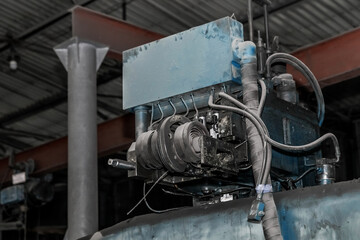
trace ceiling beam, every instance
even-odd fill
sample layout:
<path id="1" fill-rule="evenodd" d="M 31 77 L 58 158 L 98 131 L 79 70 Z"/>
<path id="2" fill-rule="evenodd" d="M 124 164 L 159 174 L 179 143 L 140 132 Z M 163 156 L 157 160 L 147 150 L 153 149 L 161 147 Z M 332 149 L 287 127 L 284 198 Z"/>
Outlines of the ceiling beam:
<path id="1" fill-rule="evenodd" d="M 300 49 L 291 54 L 305 63 L 314 74 L 318 81 L 321 87 L 325 87 L 334 84 L 360 76 L 360 53 L 360 46 L 359 42 L 360 36 L 360 28 L 356 29 L 346 33 L 310 46 Z M 297 84 L 297 86 L 309 86 L 309 85 L 306 79 L 292 67 L 288 67 L 288 72 L 292 73 Z"/>
<path id="2" fill-rule="evenodd" d="M 127 149 L 134 140 L 135 134 L 134 115 L 128 114 L 123 116 L 98 125 L 98 156 L 103 157 L 113 153 Z M 35 162 L 35 175 L 44 173 L 53 172 L 67 167 L 67 149 L 68 143 L 67 136 L 34 148 L 15 155 L 15 162 L 21 162 L 32 158 Z M 8 162 L 8 158 L 0 159 L 0 179 L 6 178 L 5 182 L 10 180 L 10 176 L 4 176 L 9 174 Z"/>
<path id="3" fill-rule="evenodd" d="M 12 37 L 16 41 L 24 40 L 36 34 L 49 27 L 68 16 L 71 14 L 71 9 L 66 9 L 61 12 L 41 23 L 40 24 L 28 29 L 19 35 Z M 0 47 L 0 53 L 4 51 L 10 47 L 12 43 L 7 43 Z M 77 4 L 81 6 L 86 6 L 97 0 L 87 0 L 81 3 Z"/>
<path id="4" fill-rule="evenodd" d="M 163 35 L 146 30 L 130 24 L 116 18 L 82 7 L 75 7 L 72 12 L 72 22 L 73 36 L 107 45 L 110 49 L 107 56 L 121 60 L 123 51 L 140 45 L 154 41 L 164 37 Z"/>

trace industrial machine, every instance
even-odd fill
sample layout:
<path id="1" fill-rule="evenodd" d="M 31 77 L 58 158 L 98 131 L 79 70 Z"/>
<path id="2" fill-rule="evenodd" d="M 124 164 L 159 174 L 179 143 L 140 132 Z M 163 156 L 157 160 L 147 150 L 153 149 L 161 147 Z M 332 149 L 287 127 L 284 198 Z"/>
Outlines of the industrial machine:
<path id="1" fill-rule="evenodd" d="M 335 136 L 329 133 L 320 137 L 319 130 L 324 118 L 324 102 L 320 87 L 314 75 L 301 61 L 288 54 L 278 52 L 278 37 L 270 44 L 267 25 L 265 44 L 259 34 L 257 44 L 252 41 L 244 41 L 242 24 L 231 17 L 226 17 L 136 48 L 123 52 L 123 108 L 134 110 L 136 121 L 136 140 L 127 152 L 127 161 L 116 159 L 109 159 L 109 165 L 128 170 L 128 177 L 139 177 L 154 185 L 147 191 L 144 184 L 144 195 L 142 199 L 153 212 L 162 213 L 168 209 L 154 210 L 146 201 L 146 196 L 156 184 L 163 184 L 169 194 L 184 194 L 193 197 L 193 205 L 198 206 L 245 198 L 253 199 L 247 218 L 249 222 L 262 222 L 265 239 L 282 239 L 276 207 L 271 193 L 310 186 L 330 184 L 335 181 L 335 164 L 339 161 L 340 155 L 339 145 Z M 286 73 L 286 64 L 291 65 L 302 73 L 315 93 L 317 101 L 317 114 L 310 110 L 299 102 L 296 86 L 291 74 Z M 332 140 L 334 152 L 324 154 L 319 146 L 327 139 Z"/>
<path id="2" fill-rule="evenodd" d="M 1 218 L 0 225 L 0 233 L 3 231 L 17 231 L 21 230 L 25 233 L 23 235 L 26 239 L 27 223 L 27 213 L 30 208 L 39 207 L 51 201 L 54 196 L 54 188 L 51 183 L 52 179 L 52 174 L 47 174 L 41 178 L 29 177 L 29 175 L 35 170 L 35 163 L 33 159 L 28 159 L 27 161 L 19 162 L 15 162 L 14 152 L 11 149 L 9 159 L 9 172 L 11 172 L 12 185 L 6 187 L 0 190 L 0 196 Z"/>

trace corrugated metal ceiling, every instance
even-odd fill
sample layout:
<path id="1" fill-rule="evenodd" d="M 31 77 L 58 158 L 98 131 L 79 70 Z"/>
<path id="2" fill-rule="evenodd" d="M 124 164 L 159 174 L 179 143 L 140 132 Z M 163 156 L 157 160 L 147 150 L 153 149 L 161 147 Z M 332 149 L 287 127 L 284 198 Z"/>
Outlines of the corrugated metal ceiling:
<path id="1" fill-rule="evenodd" d="M 57 138 L 66 135 L 67 128 L 66 83 L 66 72 L 51 48 L 71 37 L 71 18 L 69 14 L 64 17 L 60 17 L 79 2 L 94 10 L 119 18 L 123 18 L 123 0 L 62 1 L 30 0 L 1 0 L 0 5 L 1 14 L 0 29 L 0 49 L 10 41 L 14 43 L 15 49 L 21 58 L 17 72 L 13 72 L 9 70 L 7 59 L 9 52 L 8 48 L 0 52 L 0 133 L 2 128 L 31 132 L 46 135 L 53 138 Z M 323 40 L 360 26 L 360 0 L 273 0 L 270 9 L 270 28 L 272 36 L 279 35 L 285 51 L 291 51 L 297 48 Z M 167 35 L 179 32 L 187 29 L 234 13 L 236 18 L 243 23 L 247 35 L 247 0 L 128 0 L 126 6 L 126 17 L 128 22 L 147 29 Z M 99 108 L 98 123 L 123 114 L 121 107 L 122 103 L 121 99 L 115 96 L 121 96 L 121 63 L 107 59 L 102 66 L 99 72 L 98 102 Z M 27 147 L 36 146 L 52 139 L 48 138 L 17 137 L 7 136 L 24 143 Z M 262 8 L 254 4 L 254 28 L 263 32 Z M 34 34 L 18 39 L 23 35 L 56 18 L 60 18 Z M 15 148 L 19 151 L 24 150 L 23 146 L 8 141 L 6 145 Z M 34 109 L 41 109 L 32 114 L 25 111 L 30 106 Z M 52 107 L 43 107 L 45 103 Z"/>

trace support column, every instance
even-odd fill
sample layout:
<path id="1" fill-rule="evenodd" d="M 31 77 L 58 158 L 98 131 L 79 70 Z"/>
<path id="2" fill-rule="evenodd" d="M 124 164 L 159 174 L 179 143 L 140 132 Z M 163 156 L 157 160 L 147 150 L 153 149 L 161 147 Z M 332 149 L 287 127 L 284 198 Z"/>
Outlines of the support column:
<path id="1" fill-rule="evenodd" d="M 353 173 L 352 177 L 355 178 L 359 178 L 360 176 L 360 162 L 359 164 L 360 158 L 360 119 L 353 121 L 354 134 L 355 142 L 355 147 L 356 151 L 354 154 L 352 167 Z"/>
<path id="2" fill-rule="evenodd" d="M 97 89 L 96 78 L 96 73 L 108 50 L 105 46 L 81 40 L 76 36 L 54 48 L 60 60 L 68 72 L 68 239 L 73 240 L 93 233 L 98 230 L 98 187 L 97 154 L 97 114 L 96 93 Z"/>

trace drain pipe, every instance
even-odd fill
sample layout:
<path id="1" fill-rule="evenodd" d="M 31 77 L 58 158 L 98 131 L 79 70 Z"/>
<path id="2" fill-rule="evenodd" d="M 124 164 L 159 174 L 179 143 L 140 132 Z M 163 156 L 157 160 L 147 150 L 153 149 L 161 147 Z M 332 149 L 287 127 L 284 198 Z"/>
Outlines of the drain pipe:
<path id="1" fill-rule="evenodd" d="M 258 113 L 259 101 L 257 80 L 258 76 L 257 69 L 256 48 L 255 44 L 249 41 L 245 42 L 242 42 L 238 39 L 233 41 L 233 45 L 234 57 L 240 61 L 241 66 L 241 70 L 243 90 L 243 101 L 246 106 L 255 113 Z M 283 239 L 281 233 L 276 207 L 271 190 L 271 180 L 269 175 L 265 187 L 267 190 L 263 192 L 262 200 L 265 204 L 264 215 L 262 219 L 262 223 L 265 239 L 270 240 L 279 240 Z M 259 187 L 259 176 L 261 172 L 262 164 L 263 160 L 262 155 L 264 154 L 262 141 L 257 129 L 253 123 L 247 119 L 246 122 L 246 128 L 250 150 L 250 156 L 253 167 L 253 173 L 256 185 Z"/>
<path id="2" fill-rule="evenodd" d="M 68 239 L 73 240 L 93 233 L 98 230 L 98 191 L 97 148 L 97 114 L 96 93 L 97 89 L 96 78 L 96 73 L 108 50 L 105 46 L 81 40 L 77 36 L 55 47 L 54 49 L 68 73 Z"/>

